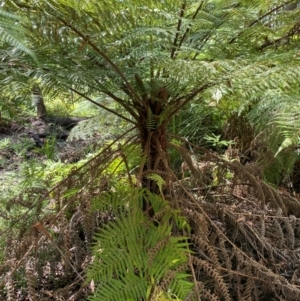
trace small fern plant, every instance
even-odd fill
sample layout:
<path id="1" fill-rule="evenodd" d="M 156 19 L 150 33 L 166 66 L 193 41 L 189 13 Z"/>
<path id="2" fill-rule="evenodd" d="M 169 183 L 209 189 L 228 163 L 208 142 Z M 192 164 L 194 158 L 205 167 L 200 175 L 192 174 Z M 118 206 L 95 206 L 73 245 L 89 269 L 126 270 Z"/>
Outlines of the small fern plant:
<path id="1" fill-rule="evenodd" d="M 187 262 L 189 247 L 185 236 L 173 236 L 173 222 L 178 230 L 186 226 L 186 221 L 159 196 L 151 193 L 144 189 L 126 189 L 122 188 L 116 191 L 104 193 L 94 201 L 94 208 L 110 215 L 111 219 L 106 225 L 102 227 L 95 237 L 95 242 L 93 248 L 93 261 L 88 270 L 87 277 L 88 281 L 94 281 L 97 287 L 94 295 L 89 298 L 90 301 L 103 300 L 111 301 L 152 300 L 183 300 L 193 290 L 193 284 L 190 280 L 190 275 L 186 272 L 188 268 Z M 145 200 L 150 203 L 154 211 L 154 218 L 148 218 L 142 210 L 142 205 Z"/>

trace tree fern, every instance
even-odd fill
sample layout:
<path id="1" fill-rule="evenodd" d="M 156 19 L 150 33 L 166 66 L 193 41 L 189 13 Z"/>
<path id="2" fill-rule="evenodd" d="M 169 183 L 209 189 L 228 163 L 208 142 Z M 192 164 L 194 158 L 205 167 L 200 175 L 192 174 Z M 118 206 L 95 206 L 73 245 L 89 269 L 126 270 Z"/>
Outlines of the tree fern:
<path id="1" fill-rule="evenodd" d="M 297 90 L 297 85 L 293 85 L 288 91 L 282 91 L 278 89 L 274 90 L 267 90 L 259 96 L 250 97 L 244 105 L 240 106 L 240 114 L 245 114 L 258 135 L 254 142 L 264 145 L 268 149 L 268 153 L 259 155 L 259 161 L 263 162 L 263 166 L 268 169 L 265 170 L 267 178 L 273 183 L 278 184 L 286 175 L 291 173 L 294 165 L 299 159 L 299 155 L 297 148 L 299 141 L 299 126 L 297 108 L 299 108 Z"/>
<path id="2" fill-rule="evenodd" d="M 54 91 L 69 90 L 89 100 L 94 96 L 104 95 L 119 105 L 123 111 L 115 113 L 137 126 L 140 136 L 142 148 L 149 144 L 151 149 L 144 149 L 146 156 L 153 156 L 147 168 L 153 169 L 152 164 L 157 164 L 158 150 L 166 151 L 166 126 L 177 112 L 186 104 L 192 100 L 207 103 L 218 91 L 222 91 L 221 99 L 234 97 L 244 101 L 250 97 L 259 97 L 267 90 L 283 90 L 296 84 L 300 71 L 295 56 L 297 52 L 295 36 L 298 32 L 296 17 L 299 9 L 285 10 L 285 5 L 279 1 L 256 1 L 250 4 L 244 1 L 233 3 L 227 0 L 215 1 L 165 1 L 161 3 L 150 1 L 109 1 L 102 4 L 96 1 L 52 0 L 45 2 L 30 2 L 28 12 L 31 21 L 26 23 L 26 27 L 35 29 L 31 39 L 41 63 L 26 74 L 39 79 L 46 91 Z M 108 104 L 104 109 L 111 109 Z"/>
<path id="3" fill-rule="evenodd" d="M 98 231 L 93 250 L 94 259 L 87 278 L 96 282 L 97 292 L 90 300 L 155 300 L 170 295 L 184 299 L 191 289 L 190 279 L 186 272 L 188 246 L 183 236 L 176 236 L 178 226 L 186 223 L 171 205 L 172 198 L 177 196 L 177 191 L 169 195 L 163 190 L 165 200 L 160 197 L 162 182 L 158 177 L 146 178 L 150 173 L 159 175 L 167 184 L 172 183 L 172 174 L 169 167 L 167 124 L 191 101 L 207 106 L 213 100 L 217 102 L 237 100 L 242 103 L 251 99 L 262 101 L 272 92 L 292 94 L 298 85 L 300 70 L 298 62 L 299 8 L 285 11 L 285 4 L 297 3 L 294 1 L 230 1 L 226 0 L 182 1 L 177 0 L 149 1 L 110 0 L 106 1 L 61 0 L 29 1 L 25 8 L 12 1 L 5 2 L 4 7 L 24 16 L 24 26 L 33 33 L 29 37 L 38 58 L 37 65 L 29 56 L 19 55 L 3 46 L 0 50 L 3 57 L 8 53 L 5 69 L 1 71 L 2 89 L 15 91 L 14 83 L 21 81 L 25 83 L 35 80 L 51 95 L 58 95 L 69 91 L 91 102 L 98 96 L 105 97 L 118 104 L 121 110 L 112 110 L 110 104 L 101 106 L 134 126 L 138 137 L 135 141 L 140 148 L 141 156 L 137 186 L 149 187 L 151 191 L 144 189 L 129 189 L 130 184 L 105 187 L 108 191 L 84 195 L 84 199 L 94 198 L 95 207 L 106 213 L 111 220 Z M 202 270 L 212 278 L 224 299 L 231 300 L 223 277 L 224 267 L 214 267 L 202 259 L 198 261 L 199 276 Z M 255 268 L 250 261 L 232 248 L 234 265 L 244 274 L 239 266 L 251 265 L 251 275 L 262 268 Z M 244 178 L 252 183 L 255 190 L 259 190 L 262 199 L 273 199 L 272 193 L 264 195 L 261 183 L 253 176 L 244 172 Z M 96 179 L 105 169 L 105 158 L 91 165 L 91 178 Z M 203 227 L 208 229 L 208 214 L 201 218 L 193 220 L 202 226 L 196 231 L 201 232 Z M 212 253 L 208 247 L 201 256 L 215 258 L 220 249 L 218 244 Z M 202 236 L 213 244 L 218 241 L 219 232 L 211 232 L 214 237 Z M 204 210 L 197 199 L 189 208 Z M 240 246 L 245 250 L 249 240 L 243 240 Z M 234 227 L 239 229 L 239 223 L 232 217 Z M 237 163 L 235 173 L 239 174 L 241 168 Z M 185 190 L 184 199 L 191 195 Z M 150 206 L 146 211 L 143 207 L 145 203 Z M 210 210 L 210 216 L 219 216 Z M 253 246 L 262 243 L 255 240 Z M 82 176 L 90 179 L 90 174 Z M 258 256 L 260 261 L 266 259 Z M 285 286 L 291 290 L 295 287 Z"/>

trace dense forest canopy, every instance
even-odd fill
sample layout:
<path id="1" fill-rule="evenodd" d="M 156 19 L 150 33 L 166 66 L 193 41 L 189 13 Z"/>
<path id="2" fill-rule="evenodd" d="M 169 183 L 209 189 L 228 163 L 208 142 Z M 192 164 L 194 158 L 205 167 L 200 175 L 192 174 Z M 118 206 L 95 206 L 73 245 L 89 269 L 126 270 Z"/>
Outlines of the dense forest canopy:
<path id="1" fill-rule="evenodd" d="M 65 162 L 58 156 L 54 156 L 57 135 L 42 142 L 40 133 L 30 132 L 41 152 L 54 161 L 39 164 L 27 158 L 22 166 L 15 166 L 25 174 L 20 194 L 0 199 L 9 212 L 3 214 L 2 246 L 7 245 L 2 255 L 3 298 L 14 301 L 17 294 L 34 299 L 43 297 L 48 300 L 154 300 L 290 300 L 299 295 L 299 272 L 294 260 L 298 255 L 300 201 L 297 196 L 299 153 L 299 60 L 300 2 L 296 1 L 166 0 L 162 1 L 128 0 L 88 1 L 79 0 L 11 1 L 1 1 L 0 20 L 0 86 L 1 126 L 6 128 L 9 123 L 32 113 L 31 94 L 38 103 L 46 99 L 46 106 L 56 106 L 57 99 L 63 99 L 66 106 L 76 103 L 79 113 L 85 102 L 94 104 L 89 116 L 65 135 L 79 144 L 92 136 L 99 140 L 88 148 L 87 154 Z M 39 114 L 34 122 L 57 123 L 58 116 L 46 119 L 46 112 Z M 282 194 L 281 190 L 288 181 L 293 189 Z M 17 279 L 26 275 L 26 284 Z M 114 133 L 106 138 L 104 131 Z M 15 250 L 10 255 L 7 247 Z"/>

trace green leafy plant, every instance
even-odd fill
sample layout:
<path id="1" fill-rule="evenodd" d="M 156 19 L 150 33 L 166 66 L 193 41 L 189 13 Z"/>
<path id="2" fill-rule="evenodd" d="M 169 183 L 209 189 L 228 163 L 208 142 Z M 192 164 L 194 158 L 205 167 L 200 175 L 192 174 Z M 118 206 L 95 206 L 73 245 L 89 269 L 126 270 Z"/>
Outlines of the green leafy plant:
<path id="1" fill-rule="evenodd" d="M 177 224 L 183 225 L 183 218 L 169 207 L 167 202 L 158 196 L 143 189 L 125 189 L 114 192 L 107 192 L 94 200 L 94 208 L 101 211 L 106 210 L 115 218 L 107 224 L 96 234 L 93 249 L 94 260 L 88 271 L 88 280 L 97 283 L 97 291 L 89 300 L 142 300 L 163 300 L 184 299 L 193 288 L 193 284 L 190 280 L 190 275 L 186 272 L 189 248 L 185 237 L 172 235 L 172 220 L 177 220 Z M 154 221 L 149 220 L 145 215 L 142 209 L 142 205 L 145 197 L 154 208 Z"/>
<path id="2" fill-rule="evenodd" d="M 56 156 L 55 152 L 56 150 L 56 138 L 55 136 L 51 136 L 46 139 L 44 144 L 41 149 L 42 153 L 44 153 L 47 159 L 52 160 L 54 160 Z"/>
<path id="3" fill-rule="evenodd" d="M 297 112 L 299 108 L 298 93 L 298 88 L 295 86 L 295 90 L 279 91 L 267 90 L 263 95 L 258 98 L 250 98 L 247 104 L 248 110 L 246 115 L 247 119 L 254 129 L 253 144 L 248 146 L 256 154 L 256 158 L 262 167 L 267 181 L 277 185 L 282 182 L 285 177 L 293 172 L 294 168 L 299 160 L 299 155 L 297 151 L 299 143 L 299 132 L 300 126 Z"/>
<path id="4" fill-rule="evenodd" d="M 151 174 L 147 176 L 147 178 L 155 181 L 158 186 L 160 193 L 162 196 L 163 198 L 163 186 L 166 184 L 162 177 L 156 174 Z"/>
<path id="5" fill-rule="evenodd" d="M 33 141 L 27 137 L 19 139 L 19 138 L 13 136 L 11 137 L 2 139 L 0 142 L 0 150 L 9 157 L 17 156 L 20 157 L 26 157 L 26 154 L 34 145 Z"/>
<path id="6" fill-rule="evenodd" d="M 5 137 L 5 138 L 0 140 L 0 150 L 2 150 L 10 146 L 11 142 L 12 143 L 10 138 Z"/>
<path id="7" fill-rule="evenodd" d="M 170 125 L 170 132 L 175 135 L 179 135 L 187 138 L 191 142 L 195 144 L 200 145 L 206 146 L 205 140 L 202 138 L 206 135 L 210 135 L 210 133 L 220 133 L 226 116 L 222 112 L 217 106 L 211 106 L 208 104 L 196 101 L 191 103 L 182 109 L 178 115 L 173 116 L 172 121 Z"/>
<path id="8" fill-rule="evenodd" d="M 212 133 L 211 135 L 206 135 L 202 138 L 214 147 L 218 149 L 224 148 L 234 144 L 234 141 L 230 140 L 221 140 L 221 135 L 216 135 Z"/>

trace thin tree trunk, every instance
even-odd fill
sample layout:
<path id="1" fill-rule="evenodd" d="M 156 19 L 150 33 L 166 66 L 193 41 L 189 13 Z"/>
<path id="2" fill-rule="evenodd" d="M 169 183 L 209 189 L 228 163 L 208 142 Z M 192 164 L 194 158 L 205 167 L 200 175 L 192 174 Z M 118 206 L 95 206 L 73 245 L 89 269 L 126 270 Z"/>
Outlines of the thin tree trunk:
<path id="1" fill-rule="evenodd" d="M 42 93 L 38 85 L 37 84 L 33 86 L 32 91 L 33 105 L 35 105 L 37 109 L 37 117 L 43 119 L 45 119 L 47 115 L 47 113 L 43 98 Z"/>

